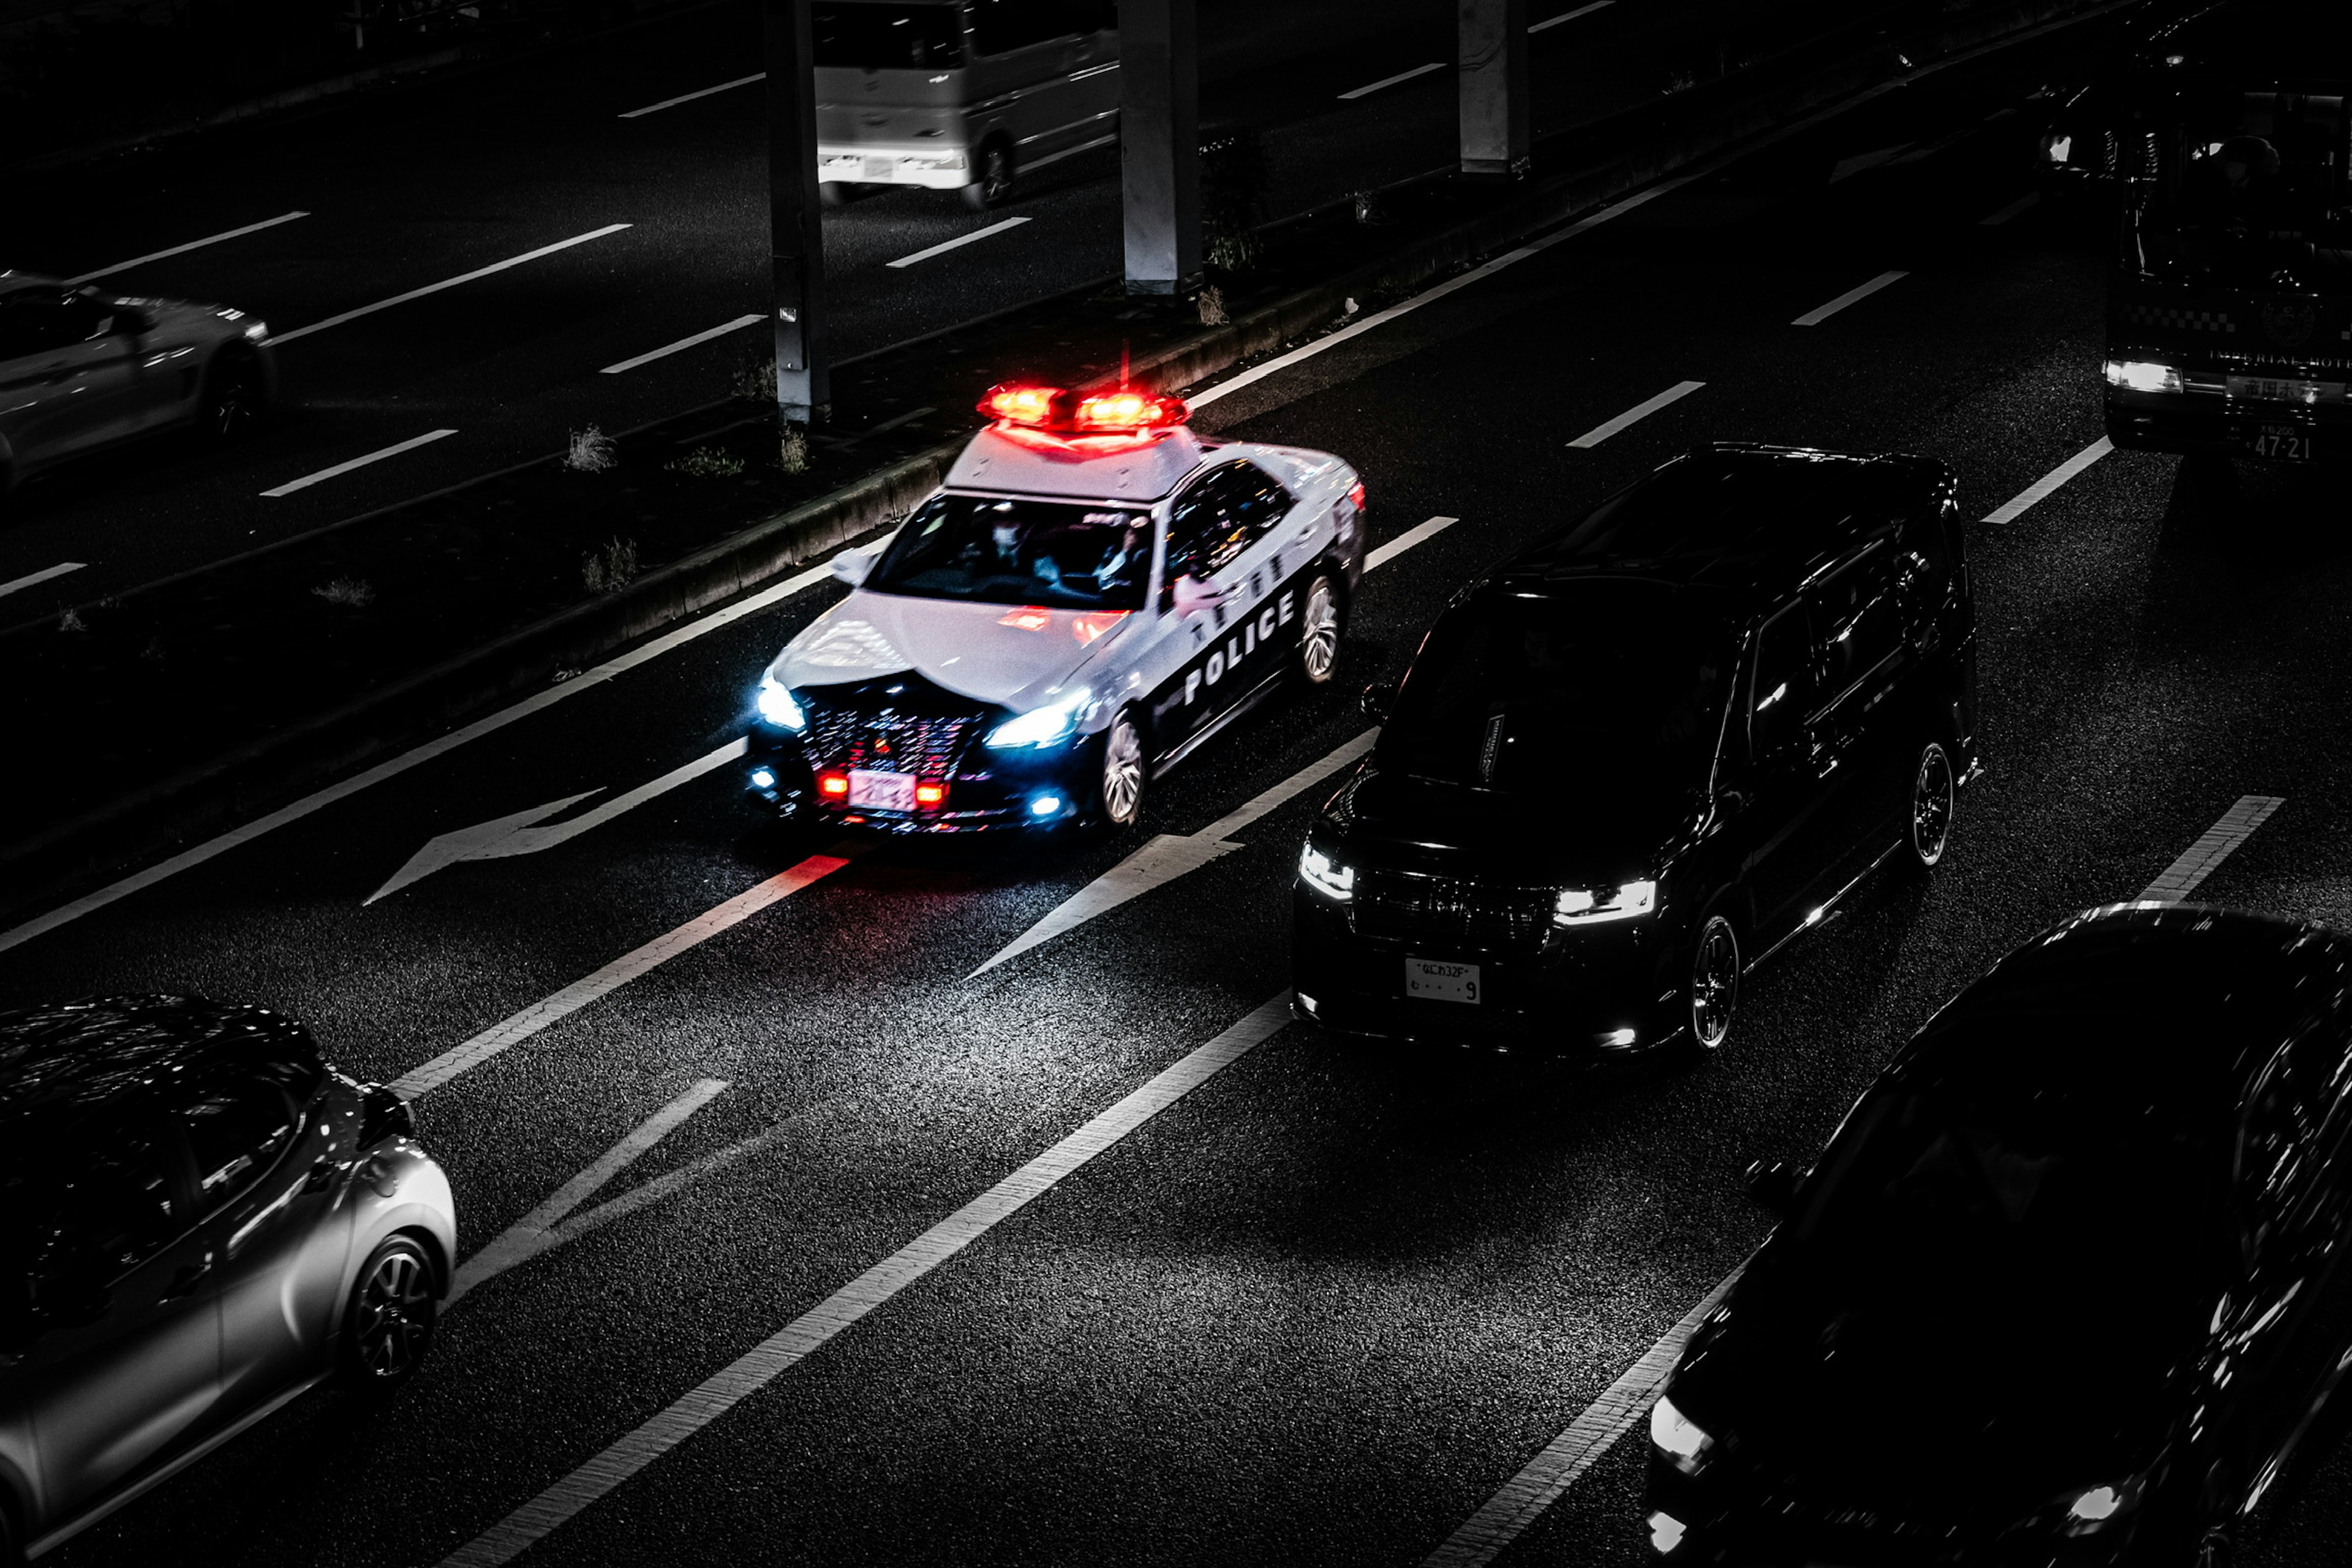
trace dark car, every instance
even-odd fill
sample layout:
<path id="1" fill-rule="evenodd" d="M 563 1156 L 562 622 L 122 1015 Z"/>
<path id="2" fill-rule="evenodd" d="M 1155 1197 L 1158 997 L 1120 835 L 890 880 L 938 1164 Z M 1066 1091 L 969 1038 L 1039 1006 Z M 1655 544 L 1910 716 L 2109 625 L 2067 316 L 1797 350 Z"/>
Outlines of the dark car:
<path id="1" fill-rule="evenodd" d="M 2337 1378 L 2352 1339 L 2352 1276 L 2339 1267 L 2352 1215 L 2352 941 L 2305 923 L 2182 906 L 2136 905 L 2077 915 L 2017 950 L 1931 1019 L 1854 1107 L 1809 1173 L 1759 1165 L 1750 1184 L 1787 1217 L 1692 1340 L 1653 1414 L 1649 1498 L 1653 1542 L 1672 1563 L 2184 1564 L 2221 1563 Z"/>
<path id="2" fill-rule="evenodd" d="M 237 1433 L 331 1371 L 359 1389 L 388 1390 L 415 1371 L 447 1287 L 457 1233 L 446 1174 L 415 1141 L 407 1105 L 389 1091 L 337 1074 L 299 1024 L 264 1008 L 168 995 L 95 1001 L 0 1014 L 0 1563 L 41 1552 Z"/>
<path id="3" fill-rule="evenodd" d="M 1974 767 L 1974 622 L 1951 472 L 1930 459 L 1722 444 L 1679 458 L 1464 590 L 1430 630 L 1399 687 L 1366 692 L 1367 708 L 1386 720 L 1375 748 L 1312 824 L 1295 890 L 1295 1005 L 1307 1017 L 1344 1031 L 1622 1051 L 1685 1041 L 1711 1050 L 1727 1038 L 1744 970 L 1824 912 L 1890 855 L 1929 868 L 1945 854 L 1958 792 Z"/>

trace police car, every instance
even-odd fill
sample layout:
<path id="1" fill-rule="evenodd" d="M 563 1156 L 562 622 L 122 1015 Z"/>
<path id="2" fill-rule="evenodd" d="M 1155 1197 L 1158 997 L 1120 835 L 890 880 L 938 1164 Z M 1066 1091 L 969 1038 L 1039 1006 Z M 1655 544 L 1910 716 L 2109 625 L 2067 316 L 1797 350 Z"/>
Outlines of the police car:
<path id="1" fill-rule="evenodd" d="M 1288 679 L 1329 682 L 1348 605 L 1363 570 L 1365 489 L 1353 468 L 1328 453 L 1199 437 L 1181 399 L 1128 390 L 1091 393 L 1011 384 L 992 389 L 978 406 L 992 421 L 959 457 L 945 482 L 883 545 L 844 552 L 832 568 L 854 591 L 793 638 L 762 674 L 747 752 L 753 799 L 783 816 L 905 833 L 1133 823 L 1148 784 Z"/>

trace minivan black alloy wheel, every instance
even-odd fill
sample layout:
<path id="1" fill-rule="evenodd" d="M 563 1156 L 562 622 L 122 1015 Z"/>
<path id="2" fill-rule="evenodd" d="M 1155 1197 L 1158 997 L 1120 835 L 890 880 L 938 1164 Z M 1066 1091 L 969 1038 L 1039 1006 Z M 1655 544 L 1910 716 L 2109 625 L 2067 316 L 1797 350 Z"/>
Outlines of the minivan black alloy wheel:
<path id="1" fill-rule="evenodd" d="M 438 1305 L 430 1261 L 418 1243 L 406 1237 L 393 1237 L 378 1247 L 355 1280 L 347 1311 L 343 1346 L 344 1381 L 362 1389 L 390 1390 L 410 1378 L 421 1362 L 436 1327 Z"/>
<path id="2" fill-rule="evenodd" d="M 1939 742 L 1930 742 L 1924 747 L 1914 773 L 1907 815 L 1907 843 L 1913 858 L 1923 870 L 1939 863 L 1947 848 L 1955 815 L 1957 779 L 1948 753 Z"/>
<path id="3" fill-rule="evenodd" d="M 1692 1044 L 1701 1053 L 1712 1053 L 1727 1040 L 1737 1007 L 1740 973 L 1740 958 L 1737 931 L 1730 920 L 1722 912 L 1712 912 L 1703 920 L 1692 946 L 1688 986 L 1689 1023 Z"/>

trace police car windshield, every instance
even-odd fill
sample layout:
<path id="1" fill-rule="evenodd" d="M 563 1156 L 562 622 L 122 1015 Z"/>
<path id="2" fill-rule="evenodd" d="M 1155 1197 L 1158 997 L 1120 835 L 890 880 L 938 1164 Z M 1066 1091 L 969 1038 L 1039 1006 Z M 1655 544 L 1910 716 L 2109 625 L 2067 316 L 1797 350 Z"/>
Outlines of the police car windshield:
<path id="1" fill-rule="evenodd" d="M 887 4 L 866 0 L 818 0 L 813 10 L 814 64 L 823 67 L 933 69 L 957 68 L 963 64 L 963 37 L 959 11 L 949 4 Z"/>
<path id="2" fill-rule="evenodd" d="M 1666 587 L 1617 583 L 1576 584 L 1543 596 L 1489 593 L 1451 609 L 1435 626 L 1410 668 L 1378 743 L 1382 764 L 1437 783 L 1589 802 L 1673 796 L 1706 784 L 1727 698 L 1731 660 L 1714 617 L 1691 613 Z"/>
<path id="3" fill-rule="evenodd" d="M 931 499 L 911 517 L 865 584 L 869 590 L 911 596 L 1086 610 L 1133 610 L 1142 608 L 1152 556 L 1150 513 L 1143 509 L 943 493 Z"/>

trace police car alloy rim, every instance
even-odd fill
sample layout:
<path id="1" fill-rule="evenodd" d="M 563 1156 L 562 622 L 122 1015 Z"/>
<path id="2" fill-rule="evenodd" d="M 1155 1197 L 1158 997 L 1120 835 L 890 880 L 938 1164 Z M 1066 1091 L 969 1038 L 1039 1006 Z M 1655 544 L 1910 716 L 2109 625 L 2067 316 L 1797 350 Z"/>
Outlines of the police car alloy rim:
<path id="1" fill-rule="evenodd" d="M 1122 826 L 1135 821 L 1143 785 L 1143 750 L 1139 731 L 1129 718 L 1123 714 L 1113 724 L 1106 739 L 1102 786 L 1102 805 L 1106 818 Z"/>
<path id="2" fill-rule="evenodd" d="M 1739 973 L 1737 936 L 1728 920 L 1719 913 L 1707 917 L 1695 943 L 1690 983 L 1691 1027 L 1696 1045 L 1709 1051 L 1720 1046 L 1727 1036 L 1737 1001 Z"/>
<path id="3" fill-rule="evenodd" d="M 1308 592 L 1301 646 L 1301 667 L 1308 681 L 1320 684 L 1329 680 L 1336 662 L 1336 653 L 1339 634 L 1339 620 L 1336 590 L 1328 577 L 1318 575 Z"/>
<path id="4" fill-rule="evenodd" d="M 1922 867 L 1935 867 L 1945 851 L 1954 814 L 1955 780 L 1948 757 L 1941 744 L 1930 742 L 1922 752 L 1913 786 L 1910 816 L 1912 849 Z"/>

